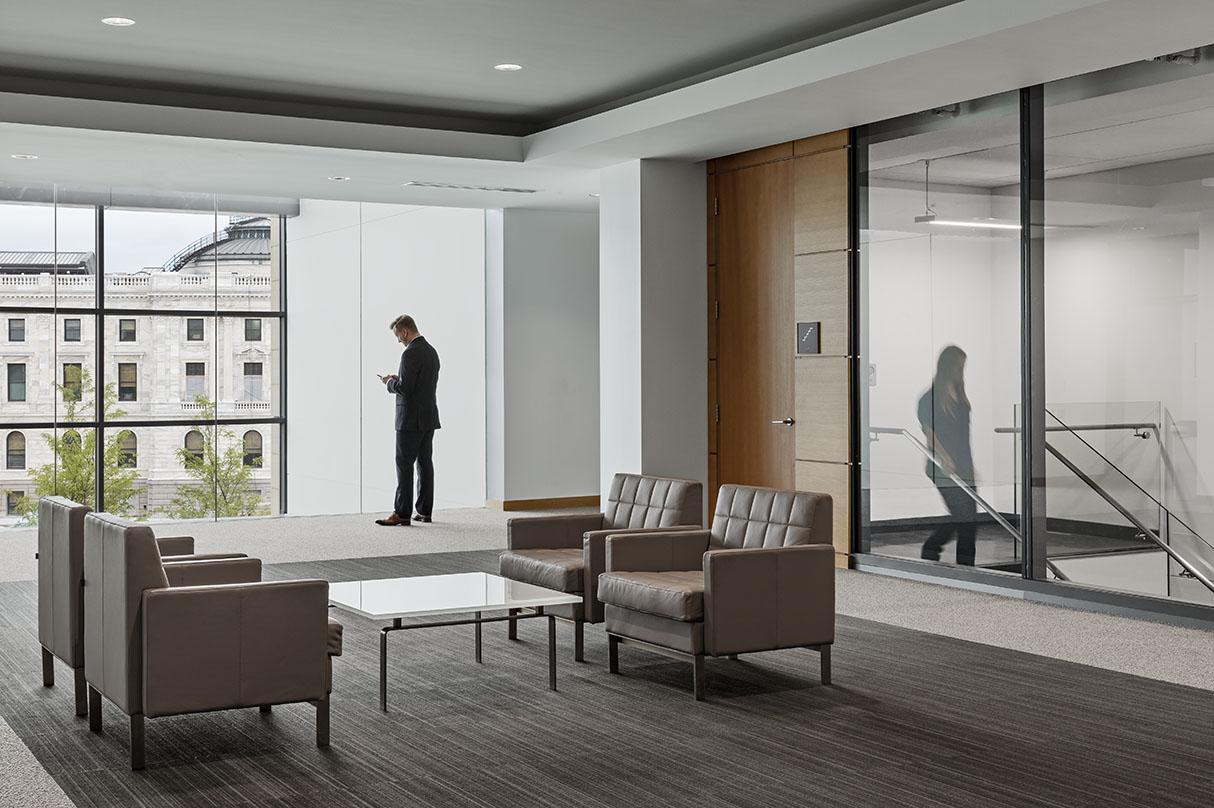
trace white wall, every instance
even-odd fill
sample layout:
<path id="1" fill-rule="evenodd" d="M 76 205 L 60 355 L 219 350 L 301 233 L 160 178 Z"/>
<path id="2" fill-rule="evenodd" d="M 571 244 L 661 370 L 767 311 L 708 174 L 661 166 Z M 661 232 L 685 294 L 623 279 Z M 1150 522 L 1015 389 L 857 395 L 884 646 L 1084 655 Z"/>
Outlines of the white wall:
<path id="1" fill-rule="evenodd" d="M 599 490 L 599 420 L 598 215 L 591 213 L 522 210 L 486 211 L 486 255 L 488 346 L 488 499 L 498 501 L 594 495 Z"/>
<path id="2" fill-rule="evenodd" d="M 629 471 L 707 480 L 707 351 L 706 226 L 703 207 L 706 190 L 705 165 L 674 161 L 640 160 L 609 167 L 600 173 L 600 339 L 601 487 L 606 494 L 614 472 Z"/>
<path id="3" fill-rule="evenodd" d="M 288 221 L 288 510 L 295 514 L 390 510 L 395 488 L 393 402 L 374 375 L 397 371 L 401 349 L 387 327 L 401 313 L 413 314 L 421 331 L 439 352 L 442 365 L 437 396 L 443 428 L 435 436 L 436 507 L 481 506 L 485 497 L 485 357 L 484 212 L 479 210 L 301 200 L 300 215 Z"/>

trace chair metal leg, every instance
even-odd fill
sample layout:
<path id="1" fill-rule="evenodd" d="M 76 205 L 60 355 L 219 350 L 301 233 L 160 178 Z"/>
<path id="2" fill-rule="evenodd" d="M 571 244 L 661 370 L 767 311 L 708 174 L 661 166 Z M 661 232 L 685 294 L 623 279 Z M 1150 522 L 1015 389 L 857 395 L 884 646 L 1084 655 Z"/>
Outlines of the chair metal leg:
<path id="1" fill-rule="evenodd" d="M 144 716 L 140 714 L 130 716 L 131 770 L 141 770 L 145 768 L 145 737 Z"/>
<path id="2" fill-rule="evenodd" d="M 584 631 L 585 621 L 581 620 L 574 621 L 574 657 L 576 662 L 585 662 L 584 653 Z"/>
<path id="3" fill-rule="evenodd" d="M 619 674 L 618 657 L 618 652 L 619 638 L 613 635 L 608 635 L 609 645 L 609 672 L 615 674 Z"/>
<path id="4" fill-rule="evenodd" d="M 820 658 L 820 671 L 821 683 L 824 685 L 831 685 L 831 645 L 827 644 L 818 647 Z"/>
<path id="5" fill-rule="evenodd" d="M 705 668 L 705 658 L 703 654 L 698 654 L 693 656 L 693 689 L 695 701 L 703 701 L 705 698 L 706 681 Z"/>
<path id="6" fill-rule="evenodd" d="M 101 694 L 89 684 L 87 687 L 89 728 L 93 732 L 100 732 L 102 728 L 102 711 Z"/>
<path id="7" fill-rule="evenodd" d="M 482 624 L 479 622 L 483 614 L 479 611 L 474 613 L 477 621 L 474 626 L 475 640 L 475 660 L 478 664 L 482 662 Z"/>
<path id="8" fill-rule="evenodd" d="M 518 638 L 517 627 L 518 621 L 513 619 L 508 621 L 508 640 L 517 640 Z M 510 609 L 508 612 L 510 616 L 516 615 L 521 611 L 518 609 Z"/>
<path id="9" fill-rule="evenodd" d="M 329 697 L 327 694 L 324 699 L 314 702 L 316 710 L 316 744 L 318 748 L 325 748 L 329 746 L 330 740 Z"/>
<path id="10" fill-rule="evenodd" d="M 54 666 L 54 654 L 45 648 L 42 648 L 42 663 L 43 685 L 46 687 L 53 687 L 55 683 Z"/>
<path id="11" fill-rule="evenodd" d="M 268 714 L 272 712 L 272 705 L 260 705 L 259 708 L 259 712 L 263 714 Z"/>
<path id="12" fill-rule="evenodd" d="M 74 670 L 75 713 L 77 717 L 83 717 L 89 714 L 87 691 L 87 683 L 85 679 L 83 667 Z"/>
<path id="13" fill-rule="evenodd" d="M 555 691 L 557 689 L 556 678 L 556 617 L 550 614 L 547 618 L 548 626 L 549 658 L 549 683 L 550 689 Z"/>

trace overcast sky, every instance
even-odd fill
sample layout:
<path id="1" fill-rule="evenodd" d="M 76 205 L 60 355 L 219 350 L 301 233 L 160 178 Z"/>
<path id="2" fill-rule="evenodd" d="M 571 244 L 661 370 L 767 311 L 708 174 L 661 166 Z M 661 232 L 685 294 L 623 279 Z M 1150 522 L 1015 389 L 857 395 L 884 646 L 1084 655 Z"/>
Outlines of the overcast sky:
<path id="1" fill-rule="evenodd" d="M 158 267 L 179 250 L 215 230 L 216 216 L 208 213 L 174 213 L 155 211 L 132 211 L 107 209 L 105 213 L 106 272 L 111 273 L 130 273 L 149 267 Z M 54 251 L 56 242 L 56 223 L 59 253 L 95 251 L 94 212 L 92 208 L 61 207 L 57 210 L 49 205 L 11 204 L 0 203 L 0 251 Z M 228 215 L 220 215 L 217 222 L 220 230 L 228 224 Z"/>

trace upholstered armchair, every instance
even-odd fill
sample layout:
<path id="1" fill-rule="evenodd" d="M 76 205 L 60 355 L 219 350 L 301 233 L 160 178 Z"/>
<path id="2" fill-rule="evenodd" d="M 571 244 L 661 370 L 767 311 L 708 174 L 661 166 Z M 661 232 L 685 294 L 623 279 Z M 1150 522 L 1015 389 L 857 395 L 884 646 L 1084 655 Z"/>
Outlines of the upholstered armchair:
<path id="1" fill-rule="evenodd" d="M 623 473 L 614 475 L 606 506 L 601 513 L 512 518 L 507 523 L 507 551 L 500 556 L 499 571 L 503 577 L 559 591 L 583 596 L 583 602 L 570 607 L 554 607 L 552 613 L 575 624 L 575 660 L 583 662 L 584 624 L 603 622 L 603 609 L 597 597 L 597 577 L 604 569 L 606 535 L 612 534 L 637 534 L 684 527 L 692 529 L 702 526 L 703 493 L 701 483 L 689 480 Z M 516 640 L 516 621 L 510 621 L 509 637 Z"/>
<path id="2" fill-rule="evenodd" d="M 90 730 L 102 729 L 102 695 L 130 717 L 131 768 L 144 767 L 144 718 L 255 706 L 267 709 L 272 705 L 306 701 L 316 706 L 316 745 L 328 746 L 332 656 L 341 654 L 341 626 L 328 618 L 328 582 L 318 580 L 249 583 L 253 559 L 205 559 L 173 564 L 162 563 L 151 529 L 108 514 L 94 513 L 84 516 L 84 642 Z"/>
<path id="3" fill-rule="evenodd" d="M 55 685 L 55 658 L 61 659 L 74 673 L 76 716 L 87 715 L 87 702 L 84 669 L 84 629 L 82 589 L 84 519 L 90 508 L 57 495 L 40 499 L 38 526 L 38 595 L 39 613 L 38 630 L 42 653 L 43 684 L 49 688 Z M 194 540 L 186 535 L 156 539 L 157 552 L 168 561 L 186 563 L 211 559 L 245 558 L 244 554 L 194 555 Z M 260 577 L 260 561 L 255 572 Z"/>
<path id="4" fill-rule="evenodd" d="M 694 698 L 703 700 L 705 692 L 705 658 L 805 646 L 819 651 L 822 684 L 830 684 L 830 651 L 834 638 L 834 551 L 831 542 L 832 501 L 829 495 L 730 485 L 721 486 L 710 530 L 650 533 L 644 537 L 612 534 L 606 538 L 605 572 L 599 577 L 598 596 L 604 605 L 611 673 L 618 673 L 618 645 L 630 643 L 692 662 Z"/>

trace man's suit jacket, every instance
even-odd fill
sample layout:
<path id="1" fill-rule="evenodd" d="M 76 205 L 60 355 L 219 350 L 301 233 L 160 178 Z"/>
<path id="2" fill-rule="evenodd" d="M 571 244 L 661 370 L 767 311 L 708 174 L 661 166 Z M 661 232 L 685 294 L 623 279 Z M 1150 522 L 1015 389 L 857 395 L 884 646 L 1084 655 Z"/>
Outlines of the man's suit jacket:
<path id="1" fill-rule="evenodd" d="M 438 353 L 423 337 L 417 336 L 402 353 L 397 379 L 388 381 L 387 390 L 396 396 L 395 427 L 396 431 L 419 430 L 431 430 L 440 428 L 436 394 L 440 365 Z"/>

